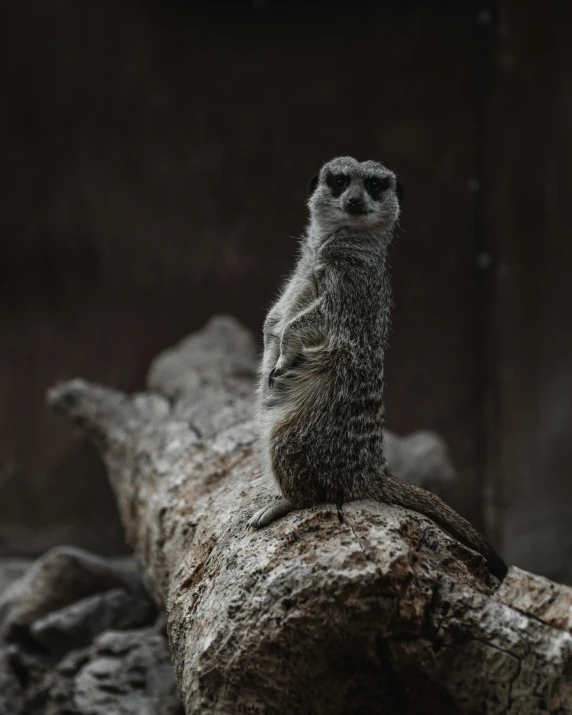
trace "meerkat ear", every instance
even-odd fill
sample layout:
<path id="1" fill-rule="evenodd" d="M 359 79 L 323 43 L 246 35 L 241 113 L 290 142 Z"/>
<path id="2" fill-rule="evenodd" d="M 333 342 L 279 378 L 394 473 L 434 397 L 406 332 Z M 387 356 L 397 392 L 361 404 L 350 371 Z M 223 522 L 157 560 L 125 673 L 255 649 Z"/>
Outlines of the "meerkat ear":
<path id="1" fill-rule="evenodd" d="M 396 190 L 395 188 L 396 193 L 400 206 L 403 203 L 404 191 L 403 185 L 398 181 L 396 181 Z"/>
<path id="2" fill-rule="evenodd" d="M 318 185 L 319 181 L 319 175 L 315 174 L 310 180 L 308 184 L 308 195 L 311 196 L 315 191 Z"/>

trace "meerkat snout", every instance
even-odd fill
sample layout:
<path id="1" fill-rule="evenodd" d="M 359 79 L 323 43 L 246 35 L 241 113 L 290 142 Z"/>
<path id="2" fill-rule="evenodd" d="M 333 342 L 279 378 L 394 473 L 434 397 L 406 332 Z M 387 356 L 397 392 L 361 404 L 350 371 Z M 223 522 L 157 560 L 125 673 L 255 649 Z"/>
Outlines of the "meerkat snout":
<path id="1" fill-rule="evenodd" d="M 366 208 L 362 191 L 358 189 L 355 189 L 350 192 L 349 190 L 342 203 L 342 208 L 348 213 L 354 216 L 357 216 L 362 214 L 369 213 L 370 210 Z"/>

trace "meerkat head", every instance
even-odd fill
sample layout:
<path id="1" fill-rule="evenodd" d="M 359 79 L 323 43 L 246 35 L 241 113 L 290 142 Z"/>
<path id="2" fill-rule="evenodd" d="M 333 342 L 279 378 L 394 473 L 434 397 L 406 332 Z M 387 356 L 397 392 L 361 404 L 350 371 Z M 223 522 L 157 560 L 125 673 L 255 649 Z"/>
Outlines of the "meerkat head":
<path id="1" fill-rule="evenodd" d="M 338 157 L 326 163 L 310 183 L 310 195 L 308 202 L 312 222 L 327 233 L 343 228 L 390 231 L 399 218 L 403 190 L 394 173 L 376 161 L 360 162 L 350 157 Z"/>

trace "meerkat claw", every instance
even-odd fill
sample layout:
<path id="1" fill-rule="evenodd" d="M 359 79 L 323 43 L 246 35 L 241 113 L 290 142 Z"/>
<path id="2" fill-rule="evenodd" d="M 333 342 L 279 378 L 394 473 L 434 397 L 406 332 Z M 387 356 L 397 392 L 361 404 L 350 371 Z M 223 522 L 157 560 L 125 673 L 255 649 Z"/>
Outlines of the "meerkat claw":
<path id="1" fill-rule="evenodd" d="M 269 375 L 268 382 L 270 388 L 274 387 L 276 380 L 277 379 L 282 376 L 284 371 L 279 368 L 274 367 L 276 368 L 273 368 Z"/>
<path id="2" fill-rule="evenodd" d="M 274 503 L 259 510 L 250 518 L 248 525 L 252 528 L 258 529 L 268 525 L 269 524 L 290 512 L 292 508 L 283 498 L 279 498 Z"/>

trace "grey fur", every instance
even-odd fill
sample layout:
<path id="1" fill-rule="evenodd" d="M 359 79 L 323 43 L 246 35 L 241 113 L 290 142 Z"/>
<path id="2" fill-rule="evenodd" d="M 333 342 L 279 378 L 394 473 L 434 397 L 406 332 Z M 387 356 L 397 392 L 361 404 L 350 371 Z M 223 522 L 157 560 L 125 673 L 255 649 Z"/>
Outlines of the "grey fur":
<path id="1" fill-rule="evenodd" d="M 308 202 L 311 220 L 303 238 L 297 266 L 264 323 L 264 352 L 259 377 L 258 400 L 263 466 L 276 480 L 283 496 L 254 515 L 249 523 L 258 529 L 292 510 L 327 502 L 336 504 L 368 498 L 409 508 L 428 516 L 464 544 L 483 554 L 492 573 L 502 579 L 506 573 L 506 565 L 476 530 L 435 495 L 389 475 L 383 445 L 384 412 L 383 390 L 384 386 L 383 366 L 390 321 L 391 293 L 387 254 L 400 213 L 399 189 L 395 175 L 378 162 L 339 157 L 323 165 Z M 377 180 L 384 190 L 373 192 L 371 180 Z"/>

